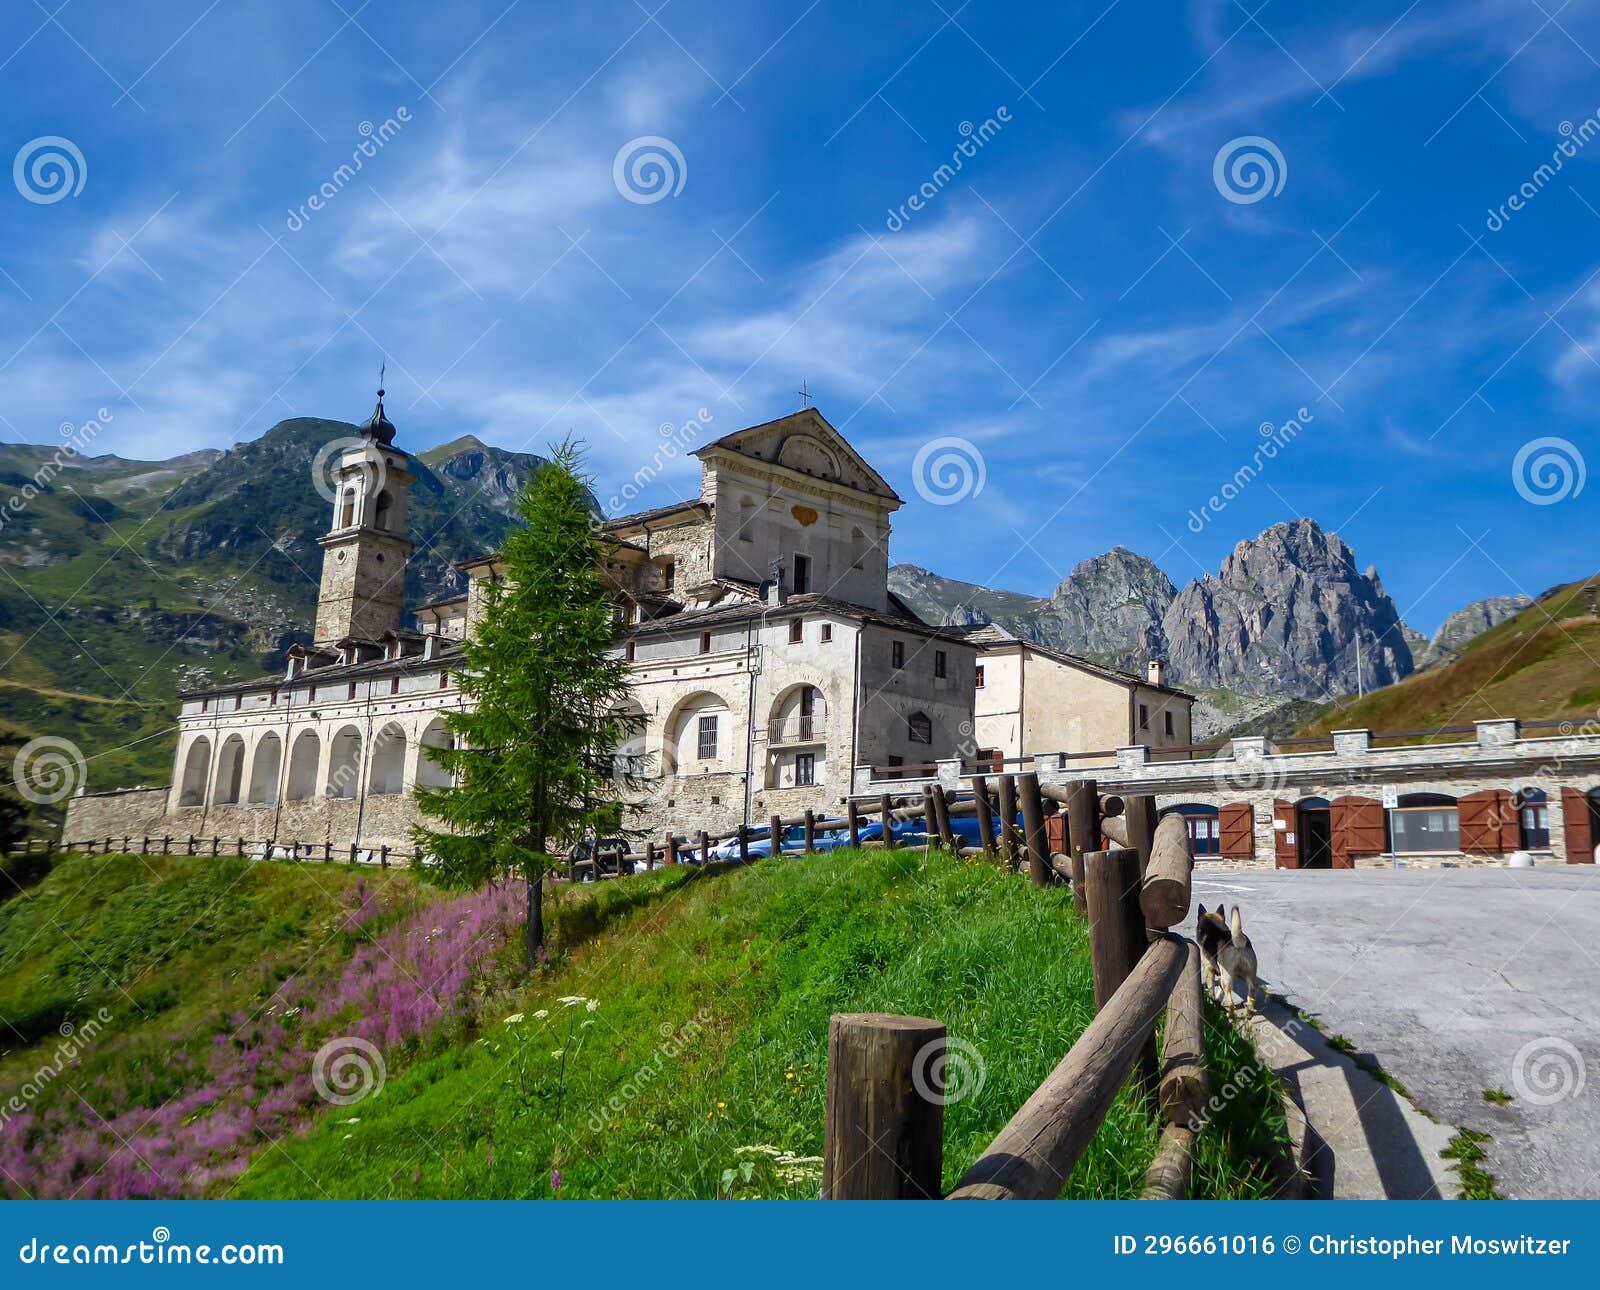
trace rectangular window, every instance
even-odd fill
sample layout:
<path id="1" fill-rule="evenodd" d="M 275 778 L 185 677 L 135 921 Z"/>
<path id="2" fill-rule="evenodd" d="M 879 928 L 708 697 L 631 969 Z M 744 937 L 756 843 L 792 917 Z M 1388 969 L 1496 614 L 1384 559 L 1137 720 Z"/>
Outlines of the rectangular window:
<path id="1" fill-rule="evenodd" d="M 348 700 L 354 700 L 357 696 L 357 682 L 351 681 L 348 686 Z"/>
<path id="2" fill-rule="evenodd" d="M 815 782 L 815 754 L 805 753 L 796 755 L 794 782 L 796 786 L 813 786 Z"/>
<path id="3" fill-rule="evenodd" d="M 701 633 L 699 651 L 702 655 L 711 653 L 712 639 L 712 635 L 710 631 L 706 631 Z"/>
<path id="4" fill-rule="evenodd" d="M 824 643 L 831 642 L 833 629 L 831 624 L 824 623 L 821 628 L 821 639 Z"/>
<path id="5" fill-rule="evenodd" d="M 675 587 L 675 562 L 670 560 L 663 563 L 662 568 L 662 587 L 665 592 L 672 592 Z"/>
<path id="6" fill-rule="evenodd" d="M 901 669 L 904 665 L 904 643 L 898 640 L 891 643 L 891 666 L 895 669 Z"/>
<path id="7" fill-rule="evenodd" d="M 1393 850 L 1398 853 L 1451 853 L 1459 851 L 1459 822 L 1457 810 L 1454 806 L 1404 808 L 1391 811 L 1391 827 Z"/>
<path id="8" fill-rule="evenodd" d="M 1217 855 L 1220 851 L 1219 817 L 1215 815 L 1186 815 L 1184 818 L 1191 845 L 1192 853 L 1196 855 Z"/>
<path id="9" fill-rule="evenodd" d="M 309 687 L 308 694 L 308 700 L 311 702 L 316 702 L 318 686 L 313 684 Z"/>
<path id="10" fill-rule="evenodd" d="M 714 760 L 717 755 L 717 719 L 714 714 L 698 717 L 698 755 L 701 760 Z"/>
<path id="11" fill-rule="evenodd" d="M 209 699 L 202 699 L 200 707 L 200 713 L 206 713 L 209 709 Z"/>
<path id="12" fill-rule="evenodd" d="M 625 650 L 625 655 L 626 661 L 631 662 L 635 661 L 636 650 L 634 641 L 631 640 L 626 643 Z"/>
<path id="13" fill-rule="evenodd" d="M 975 688 L 984 688 L 985 684 L 985 669 L 983 665 L 978 665 L 975 669 Z"/>
<path id="14" fill-rule="evenodd" d="M 936 649 L 934 659 L 934 678 L 945 678 L 947 674 L 947 656 L 946 651 Z"/>
<path id="15" fill-rule="evenodd" d="M 242 708 L 243 698 L 242 694 L 236 694 L 234 698 L 234 710 L 237 711 Z"/>
<path id="16" fill-rule="evenodd" d="M 808 556 L 796 555 L 794 559 L 793 592 L 797 594 L 807 593 L 810 589 L 810 577 L 811 561 Z"/>
<path id="17" fill-rule="evenodd" d="M 399 674 L 391 677 L 389 693 L 393 695 L 400 693 L 400 679 Z"/>
<path id="18" fill-rule="evenodd" d="M 438 689 L 444 689 L 448 688 L 449 682 L 449 673 L 442 670 L 439 676 Z"/>
<path id="19" fill-rule="evenodd" d="M 1519 814 L 1521 838 L 1521 848 L 1525 850 L 1541 850 L 1548 849 L 1550 845 L 1548 806 L 1543 803 L 1531 803 L 1522 807 Z"/>
<path id="20" fill-rule="evenodd" d="M 802 643 L 804 636 L 802 619 L 795 619 L 790 622 L 789 631 L 789 639 L 790 643 Z"/>
<path id="21" fill-rule="evenodd" d="M 1175 736 L 1175 730 L 1174 715 L 1169 709 L 1163 713 L 1164 719 L 1164 731 L 1167 736 Z"/>
<path id="22" fill-rule="evenodd" d="M 888 758 L 887 764 L 890 769 L 888 778 L 901 778 L 901 773 L 897 768 L 904 766 L 904 756 L 896 755 L 891 754 Z"/>
<path id="23" fill-rule="evenodd" d="M 277 706 L 278 700 L 278 692 L 275 690 L 270 693 L 270 706 Z"/>
<path id="24" fill-rule="evenodd" d="M 1138 728 L 1142 731 L 1146 731 L 1149 727 L 1149 721 L 1148 706 L 1142 703 L 1138 705 Z"/>

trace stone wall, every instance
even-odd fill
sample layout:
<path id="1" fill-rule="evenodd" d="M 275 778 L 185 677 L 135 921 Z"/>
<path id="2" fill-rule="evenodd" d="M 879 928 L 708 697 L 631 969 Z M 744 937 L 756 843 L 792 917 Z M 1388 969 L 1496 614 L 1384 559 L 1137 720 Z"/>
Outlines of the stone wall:
<path id="1" fill-rule="evenodd" d="M 68 801 L 62 837 L 65 842 L 95 840 L 103 844 L 106 838 L 161 836 L 167 831 L 161 827 L 169 790 L 164 787 L 143 788 L 79 794 Z"/>

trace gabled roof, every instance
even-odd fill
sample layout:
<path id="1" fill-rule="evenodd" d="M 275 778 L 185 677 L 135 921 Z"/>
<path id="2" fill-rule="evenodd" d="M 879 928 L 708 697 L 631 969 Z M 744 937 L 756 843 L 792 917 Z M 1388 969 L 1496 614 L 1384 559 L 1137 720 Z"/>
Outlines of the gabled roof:
<path id="1" fill-rule="evenodd" d="M 710 511 L 710 505 L 697 497 L 652 508 L 647 510 L 618 517 L 604 521 L 600 526 L 603 531 L 608 531 L 647 524 L 655 520 L 668 518 L 677 514 L 697 511 L 703 514 Z"/>
<path id="2" fill-rule="evenodd" d="M 807 407 L 797 412 L 725 435 L 693 453 L 696 457 L 731 452 L 901 503 L 903 501 L 891 486 L 815 407 Z"/>
<path id="3" fill-rule="evenodd" d="M 1019 636 L 993 622 L 949 628 L 960 633 L 980 650 L 1016 646 L 1085 672 L 1119 684 L 1138 687 L 1194 701 L 1196 696 L 1171 686 L 1154 683 L 1145 678 L 1100 664 L 1072 653 Z"/>

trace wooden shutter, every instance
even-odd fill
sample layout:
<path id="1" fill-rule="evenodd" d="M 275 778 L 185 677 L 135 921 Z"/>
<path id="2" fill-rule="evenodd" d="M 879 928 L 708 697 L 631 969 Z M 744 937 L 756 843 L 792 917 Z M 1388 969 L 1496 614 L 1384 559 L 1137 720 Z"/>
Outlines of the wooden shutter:
<path id="1" fill-rule="evenodd" d="M 1580 790 L 1569 788 L 1561 788 L 1565 846 L 1568 864 L 1594 863 L 1594 841 L 1590 821 L 1589 803 L 1585 794 Z"/>
<path id="2" fill-rule="evenodd" d="M 1054 854 L 1071 855 L 1067 838 L 1067 815 L 1062 811 L 1045 817 L 1047 843 L 1049 851 Z"/>
<path id="3" fill-rule="evenodd" d="M 1298 850 L 1295 838 L 1295 811 L 1293 803 L 1283 799 L 1277 799 L 1274 803 L 1274 846 L 1276 868 L 1298 869 Z"/>
<path id="4" fill-rule="evenodd" d="M 1503 794 L 1495 790 L 1482 790 L 1459 798 L 1457 804 L 1459 824 L 1459 843 L 1461 852 L 1469 854 L 1490 854 L 1500 850 L 1501 831 L 1500 826 L 1500 798 Z"/>
<path id="5" fill-rule="evenodd" d="M 1231 803 L 1222 805 L 1219 809 L 1219 856 L 1226 858 L 1254 858 L 1253 812 L 1250 803 Z"/>
<path id="6" fill-rule="evenodd" d="M 1373 799 L 1350 796 L 1333 799 L 1330 805 L 1332 868 L 1353 868 L 1355 856 L 1382 854 L 1386 848 L 1386 835 L 1384 813 L 1381 803 Z"/>

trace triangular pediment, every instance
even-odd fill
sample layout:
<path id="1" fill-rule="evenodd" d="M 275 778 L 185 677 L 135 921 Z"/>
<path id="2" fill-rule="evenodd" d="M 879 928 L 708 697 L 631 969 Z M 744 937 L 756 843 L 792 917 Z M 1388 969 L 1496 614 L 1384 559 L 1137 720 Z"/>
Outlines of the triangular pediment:
<path id="1" fill-rule="evenodd" d="M 695 456 L 714 456 L 721 452 L 735 454 L 897 502 L 901 500 L 891 486 L 815 408 L 806 408 L 787 416 L 729 434 L 700 449 Z"/>

